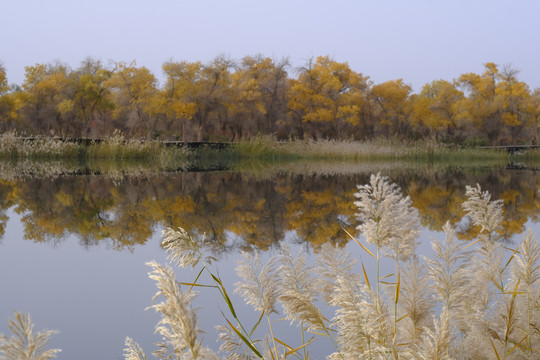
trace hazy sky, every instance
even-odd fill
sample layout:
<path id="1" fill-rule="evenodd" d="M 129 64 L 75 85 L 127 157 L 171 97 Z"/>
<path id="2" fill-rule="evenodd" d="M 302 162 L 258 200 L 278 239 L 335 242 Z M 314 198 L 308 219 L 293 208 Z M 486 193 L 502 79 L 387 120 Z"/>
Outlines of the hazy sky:
<path id="1" fill-rule="evenodd" d="M 209 61 L 221 53 L 237 60 L 247 55 L 261 54 L 276 58 L 289 57 L 292 66 L 301 66 L 312 56 L 329 55 L 335 60 L 348 63 L 351 68 L 368 76 L 377 83 L 401 77 L 417 91 L 426 83 L 438 79 L 451 80 L 466 72 L 482 73 L 484 63 L 511 64 L 521 71 L 519 77 L 533 89 L 540 86 L 540 0 L 445 0 L 349 0 L 320 1 L 316 0 L 276 0 L 272 1 L 238 0 L 221 1 L 215 0 L 95 0 L 82 2 L 74 0 L 0 0 L 0 60 L 7 69 L 10 83 L 23 83 L 25 66 L 62 60 L 75 69 L 85 57 L 92 56 L 107 64 L 111 61 L 137 61 L 138 65 L 146 66 L 160 79 L 162 63 L 169 60 Z"/>

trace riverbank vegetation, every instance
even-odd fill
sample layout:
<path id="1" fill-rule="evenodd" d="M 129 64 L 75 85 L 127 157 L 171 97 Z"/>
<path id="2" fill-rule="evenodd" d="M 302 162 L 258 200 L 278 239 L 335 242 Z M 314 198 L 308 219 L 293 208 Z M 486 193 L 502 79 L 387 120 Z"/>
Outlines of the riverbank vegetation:
<path id="1" fill-rule="evenodd" d="M 364 185 L 358 186 L 350 201 L 356 209 L 354 220 L 359 236 L 347 235 L 363 255 L 355 259 L 344 246 L 327 243 L 318 249 L 316 263 L 309 264 L 302 250 L 295 254 L 285 245 L 280 246 L 276 255 L 263 264 L 257 251 L 245 252 L 236 269 L 239 279 L 235 291 L 256 312 L 254 323 L 247 323 L 231 298 L 232 290 L 226 287 L 213 263 L 213 241 L 199 232 L 192 233 L 180 228 L 167 228 L 162 235 L 162 245 L 169 255 L 170 265 L 149 262 L 149 277 L 155 281 L 158 290 L 150 306 L 161 316 L 155 332 L 163 338 L 153 355 L 159 359 L 182 358 L 217 359 L 219 355 L 229 359 L 255 359 L 314 358 L 312 350 L 315 343 L 325 342 L 334 350 L 328 359 L 510 359 L 537 358 L 540 345 L 539 283 L 540 279 L 540 243 L 530 229 L 515 243 L 504 242 L 503 201 L 494 199 L 479 186 L 467 186 L 461 207 L 470 225 L 476 228 L 476 236 L 458 241 L 455 226 L 448 222 L 441 227 L 442 237 L 431 241 L 432 252 L 423 256 L 417 255 L 419 228 L 418 214 L 411 201 L 389 178 L 376 174 Z M 219 353 L 209 349 L 204 342 L 196 311 L 196 290 L 217 293 L 223 300 L 223 326 L 218 327 L 220 346 Z M 33 329 L 28 318 L 16 313 L 10 327 L 16 335 L 9 337 L 0 335 L 0 355 L 7 356 L 15 351 L 26 352 L 32 331 L 19 331 L 21 327 Z M 125 360 L 146 360 L 145 351 L 129 336 L 125 343 Z M 298 331 L 298 336 L 285 338 L 274 328 L 283 317 Z M 52 332 L 37 333 L 43 338 L 36 355 L 43 354 L 42 359 L 54 359 L 57 349 L 45 350 L 47 341 Z M 177 280 L 173 266 L 193 268 L 192 278 Z M 393 265 L 384 269 L 378 265 L 383 260 Z M 376 268 L 374 274 L 366 270 Z"/>
<path id="2" fill-rule="evenodd" d="M 189 154 L 187 149 L 179 147 L 167 147 L 155 140 L 147 141 L 133 138 L 129 139 L 125 138 L 123 134 L 116 132 L 111 136 L 98 141 L 89 139 L 84 142 L 75 140 L 71 141 L 52 137 L 37 137 L 33 138 L 21 137 L 12 132 L 0 134 L 0 160 L 9 160 L 13 161 L 24 160 L 78 160 L 82 161 L 103 160 L 110 160 L 121 161 L 128 160 L 144 162 L 150 162 L 150 165 L 165 162 L 172 164 L 186 160 Z"/>
<path id="3" fill-rule="evenodd" d="M 204 167 L 205 163 L 216 163 L 227 164 L 228 169 L 235 168 L 238 164 L 241 168 L 244 161 L 260 161 L 264 164 L 273 164 L 301 160 L 379 161 L 425 161 L 429 162 L 486 161 L 503 165 L 513 161 L 514 157 L 504 150 L 466 148 L 437 143 L 433 141 L 369 140 L 362 141 L 336 140 L 299 140 L 277 141 L 273 138 L 260 136 L 230 144 L 224 144 L 222 148 L 215 149 L 203 144 L 196 149 L 191 149 L 181 144 L 168 145 L 164 142 L 157 140 L 146 140 L 126 137 L 118 132 L 109 137 L 97 140 L 87 139 L 66 139 L 54 137 L 40 137 L 30 138 L 18 136 L 11 131 L 0 135 L 0 160 L 62 160 L 97 161 L 102 160 L 115 161 L 139 161 L 143 164 L 167 163 L 171 169 L 178 168 L 190 161 Z M 521 161 L 534 162 L 540 159 L 539 152 L 528 150 L 527 157 L 519 156 Z"/>
<path id="4" fill-rule="evenodd" d="M 518 79 L 518 71 L 510 66 L 487 63 L 482 74 L 466 73 L 453 80 L 434 80 L 415 93 L 404 78 L 374 84 L 367 75 L 355 71 L 345 62 L 338 62 L 325 55 L 310 59 L 300 69 L 292 69 L 286 59 L 276 60 L 261 56 L 247 56 L 237 61 L 222 55 L 209 62 L 169 61 L 163 64 L 164 82 L 159 84 L 155 75 L 146 68 L 135 63 L 116 62 L 106 67 L 100 60 L 87 58 L 75 70 L 60 62 L 27 66 L 23 84 L 9 84 L 6 72 L 0 65 L 0 132 L 14 131 L 25 136 L 51 136 L 85 138 L 111 137 L 118 130 L 129 139 L 176 139 L 184 141 L 237 141 L 263 135 L 277 139 L 371 141 L 375 139 L 394 139 L 405 141 L 428 139 L 436 143 L 466 146 L 505 144 L 539 144 L 540 89 L 529 89 L 526 83 Z"/>

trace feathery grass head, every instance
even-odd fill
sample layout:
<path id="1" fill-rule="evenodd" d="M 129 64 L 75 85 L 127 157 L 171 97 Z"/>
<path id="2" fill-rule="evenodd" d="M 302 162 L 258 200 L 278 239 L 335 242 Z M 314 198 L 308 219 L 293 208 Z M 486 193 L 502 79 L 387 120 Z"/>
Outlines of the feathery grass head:
<path id="1" fill-rule="evenodd" d="M 448 222 L 442 227 L 446 237 L 442 241 L 433 240 L 431 243 L 433 250 L 433 254 L 432 258 L 424 257 L 433 285 L 434 295 L 448 310 L 451 315 L 460 307 L 467 293 L 466 289 L 468 285 L 468 272 L 466 266 L 466 262 L 470 254 L 464 251 L 456 239 L 454 227 Z"/>
<path id="2" fill-rule="evenodd" d="M 178 266 L 181 267 L 194 267 L 202 260 L 209 262 L 213 261 L 215 259 L 210 256 L 204 257 L 206 238 L 199 239 L 195 239 L 183 228 L 179 227 L 178 230 L 167 228 L 162 232 L 162 245 L 166 250 L 168 254 L 168 258 Z"/>
<path id="3" fill-rule="evenodd" d="M 421 263 L 417 256 L 412 256 L 405 265 L 402 272 L 399 302 L 401 310 L 400 316 L 405 316 L 400 323 L 400 338 L 404 343 L 416 344 L 423 332 L 423 328 L 428 325 L 432 308 L 434 303 L 432 293 L 432 289 L 429 285 L 429 277 L 425 268 L 425 264 Z"/>
<path id="4" fill-rule="evenodd" d="M 124 360 L 147 360 L 147 358 L 144 352 L 140 346 L 134 340 L 129 337 L 126 337 L 125 342 L 124 356 Z"/>
<path id="5" fill-rule="evenodd" d="M 474 225 L 480 226 L 482 230 L 491 234 L 497 230 L 503 219 L 503 201 L 501 200 L 491 201 L 491 197 L 490 193 L 486 191 L 482 192 L 480 185 L 478 183 L 476 187 L 466 186 L 466 192 L 467 200 L 462 205 L 464 209 L 468 214 Z"/>
<path id="6" fill-rule="evenodd" d="M 441 312 L 439 321 L 434 321 L 434 329 L 425 328 L 425 334 L 422 336 L 421 341 L 418 345 L 413 347 L 413 354 L 415 359 L 430 360 L 449 360 L 453 358 L 448 354 L 448 350 L 450 343 L 449 318 L 449 314 L 447 309 L 444 306 Z"/>
<path id="7" fill-rule="evenodd" d="M 540 247 L 537 240 L 529 228 L 520 246 L 519 254 L 517 256 L 516 271 L 516 278 L 520 278 L 524 285 L 530 286 L 537 282 L 540 278 Z"/>
<path id="8" fill-rule="evenodd" d="M 252 305 L 256 311 L 268 313 L 277 312 L 275 307 L 278 294 L 279 277 L 276 271 L 276 258 L 271 258 L 265 265 L 261 267 L 258 253 L 251 254 L 246 252 L 242 252 L 243 260 L 239 260 L 236 271 L 242 281 L 235 284 L 236 287 L 235 292 L 240 294 L 246 303 Z"/>
<path id="9" fill-rule="evenodd" d="M 41 332 L 34 332 L 34 326 L 31 321 L 29 314 L 22 314 L 15 311 L 14 318 L 8 321 L 8 328 L 12 331 L 13 335 L 8 339 L 4 334 L 0 334 L 0 360 L 22 360 L 26 359 L 41 360 L 55 359 L 57 353 L 61 351 L 60 349 L 46 349 L 47 344 L 51 336 L 57 333 L 57 331 L 49 330 L 45 330 Z"/>
<path id="10" fill-rule="evenodd" d="M 354 282 L 358 281 L 358 275 L 352 270 L 356 262 L 344 248 L 328 243 L 324 243 L 317 255 L 317 262 L 318 266 L 316 270 L 319 275 L 318 281 L 318 285 L 325 301 L 329 303 L 333 300 L 336 287 L 336 279 L 339 278 L 347 279 Z"/>
<path id="11" fill-rule="evenodd" d="M 291 320 L 292 323 L 306 324 L 309 331 L 316 332 L 326 332 L 325 320 L 321 312 L 315 304 L 318 294 L 315 281 L 312 276 L 312 268 L 306 265 L 306 260 L 301 251 L 294 259 L 288 247 L 284 246 L 279 257 L 280 266 L 278 271 L 281 276 L 281 280 L 278 299 L 282 304 L 287 320 Z"/>
<path id="12" fill-rule="evenodd" d="M 255 355 L 253 355 L 250 349 L 246 347 L 244 343 L 240 340 L 236 333 L 232 332 L 234 331 L 229 328 L 224 326 L 216 326 L 216 329 L 219 333 L 218 340 L 221 344 L 219 350 L 220 351 L 228 354 L 226 358 L 228 360 L 247 360 L 256 359 Z"/>
<path id="13" fill-rule="evenodd" d="M 414 250 L 416 245 L 415 240 L 419 232 L 419 227 L 417 211 L 411 206 L 412 202 L 409 197 L 403 197 L 401 190 L 397 184 L 391 182 L 389 178 L 378 173 L 377 175 L 371 175 L 369 184 L 358 186 L 358 191 L 355 195 L 358 200 L 354 202 L 358 209 L 357 218 L 361 223 L 357 228 L 366 238 L 367 242 L 374 244 L 378 247 L 389 247 L 394 256 L 399 255 L 405 257 L 411 254 Z"/>
<path id="14" fill-rule="evenodd" d="M 161 314 L 161 319 L 156 328 L 156 332 L 162 336 L 167 346 L 176 354 L 182 354 L 188 351 L 195 360 L 197 358 L 202 347 L 198 339 L 199 330 L 198 327 L 198 320 L 196 313 L 191 304 L 192 300 L 195 296 L 194 292 L 183 294 L 172 270 L 169 266 L 163 266 L 153 261 L 145 263 L 153 269 L 148 276 L 156 282 L 158 290 L 153 299 L 153 301 L 162 296 L 164 300 L 149 307 L 148 309 L 152 309 Z"/>

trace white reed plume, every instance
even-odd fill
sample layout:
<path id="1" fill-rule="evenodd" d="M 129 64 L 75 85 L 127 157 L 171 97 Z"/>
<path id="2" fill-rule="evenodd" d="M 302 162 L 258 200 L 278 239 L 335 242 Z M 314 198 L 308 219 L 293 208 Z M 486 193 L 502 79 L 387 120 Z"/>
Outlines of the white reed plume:
<path id="1" fill-rule="evenodd" d="M 389 328 L 380 322 L 386 322 L 386 316 L 378 314 L 376 305 L 369 302 L 370 297 L 365 285 L 350 278 L 346 278 L 338 276 L 335 282 L 334 294 L 332 299 L 329 304 L 338 307 L 335 317 L 332 319 L 338 333 L 338 341 L 340 345 L 340 351 L 335 353 L 332 358 L 338 358 L 343 357 L 347 359 L 376 357 L 387 351 L 386 344 L 387 342 L 386 331 L 380 332 L 381 328 L 385 329 Z"/>
<path id="2" fill-rule="evenodd" d="M 258 252 L 251 254 L 243 251 L 243 260 L 239 260 L 236 268 L 236 272 L 243 281 L 236 283 L 235 293 L 239 293 L 247 304 L 252 305 L 256 310 L 265 314 L 271 335 L 275 356 L 278 356 L 270 315 L 273 312 L 277 313 L 276 307 L 276 303 L 278 296 L 280 278 L 276 270 L 277 262 L 275 257 L 270 258 L 265 265 L 261 267 Z"/>
<path id="3" fill-rule="evenodd" d="M 312 332 L 327 332 L 325 320 L 321 312 L 315 304 L 318 294 L 315 281 L 312 276 L 313 271 L 312 267 L 306 266 L 306 261 L 301 250 L 297 256 L 293 258 L 288 247 L 284 246 L 281 251 L 279 258 L 281 265 L 278 270 L 281 277 L 279 300 L 283 307 L 287 320 L 291 320 L 291 323 L 297 323 L 301 325 L 307 325 L 308 330 Z"/>
<path id="4" fill-rule="evenodd" d="M 325 301 L 329 303 L 334 299 L 334 293 L 336 290 L 336 280 L 338 277 L 344 279 L 349 279 L 352 281 L 358 281 L 358 275 L 354 271 L 354 267 L 356 260 L 351 258 L 350 253 L 338 245 L 333 245 L 329 243 L 324 243 L 317 255 L 317 266 L 316 270 L 319 275 L 318 281 L 318 285 Z"/>
<path id="5" fill-rule="evenodd" d="M 493 240 L 492 235 L 500 225 L 503 219 L 503 201 L 501 200 L 491 201 L 491 197 L 490 193 L 486 191 L 482 192 L 480 185 L 478 183 L 476 187 L 466 186 L 466 192 L 467 200 L 462 205 L 462 206 L 472 220 L 474 225 L 481 226 L 482 230 L 487 232 L 492 242 Z"/>
<path id="6" fill-rule="evenodd" d="M 457 242 L 454 227 L 448 222 L 442 227 L 446 237 L 441 242 L 434 239 L 431 243 L 433 250 L 433 258 L 424 257 L 431 278 L 433 282 L 434 295 L 448 311 L 450 317 L 463 306 L 463 302 L 468 293 L 467 289 L 469 280 L 468 271 L 466 267 L 468 257 L 470 253 L 464 251 L 462 246 Z"/>
<path id="7" fill-rule="evenodd" d="M 366 238 L 367 242 L 374 244 L 378 247 L 391 246 L 391 242 L 395 239 L 416 238 L 416 235 L 412 232 L 417 231 L 418 223 L 415 210 L 410 207 L 412 203 L 409 197 L 402 197 L 401 190 L 397 184 L 391 183 L 389 178 L 378 173 L 377 175 L 371 175 L 369 184 L 357 186 L 359 191 L 355 195 L 358 200 L 354 202 L 359 211 L 357 217 L 361 223 L 357 228 Z"/>
<path id="8" fill-rule="evenodd" d="M 168 254 L 168 258 L 178 266 L 181 267 L 194 267 L 202 260 L 208 262 L 215 260 L 212 256 L 208 256 L 204 259 L 205 247 L 207 242 L 205 236 L 199 239 L 193 238 L 187 231 L 180 227 L 178 229 L 166 228 L 162 233 L 162 245 L 166 250 Z"/>
<path id="9" fill-rule="evenodd" d="M 447 309 L 443 306 L 439 321 L 434 321 L 434 330 L 425 327 L 425 332 L 421 339 L 420 343 L 412 349 L 414 359 L 429 360 L 449 360 L 453 358 L 448 353 L 448 349 L 450 337 L 449 326 L 449 314 Z"/>
<path id="10" fill-rule="evenodd" d="M 261 267 L 258 253 L 251 254 L 246 252 L 242 252 L 243 260 L 239 260 L 236 271 L 242 281 L 235 284 L 236 288 L 234 292 L 240 294 L 246 303 L 252 305 L 256 311 L 268 313 L 276 312 L 276 302 L 278 295 L 279 278 L 276 270 L 277 265 L 276 258 L 271 258 L 265 265 Z"/>
<path id="11" fill-rule="evenodd" d="M 533 286 L 540 278 L 540 247 L 538 241 L 530 229 L 529 228 L 520 246 L 516 261 L 517 261 L 517 265 L 515 269 L 516 274 L 515 277 L 521 279 L 521 284 L 526 285 L 529 287 Z"/>
<path id="12" fill-rule="evenodd" d="M 140 346 L 134 340 L 129 337 L 126 337 L 125 342 L 124 356 L 124 360 L 147 360 L 147 358 L 144 352 Z"/>
<path id="13" fill-rule="evenodd" d="M 409 197 L 403 197 L 401 190 L 397 184 L 391 183 L 389 178 L 379 174 L 371 175 L 369 184 L 358 186 L 358 191 L 355 195 L 358 200 L 354 202 L 359 211 L 357 217 L 361 223 L 356 227 L 365 237 L 367 242 L 377 246 L 377 296 L 379 292 L 379 269 L 380 251 L 383 247 L 396 260 L 396 278 L 398 273 L 398 259 L 405 259 L 413 253 L 416 246 L 416 238 L 419 232 L 419 227 L 417 210 L 411 207 L 412 203 Z"/>
<path id="14" fill-rule="evenodd" d="M 199 329 L 196 313 L 191 304 L 195 295 L 194 291 L 183 294 L 172 270 L 169 266 L 163 266 L 153 261 L 145 264 L 153 268 L 148 277 L 156 282 L 158 290 L 153 299 L 153 301 L 162 296 L 164 301 L 151 305 L 148 309 L 152 309 L 161 314 L 161 319 L 156 328 L 156 332 L 162 336 L 167 347 L 178 357 L 195 359 L 200 358 L 205 351 L 198 340 Z"/>
<path id="15" fill-rule="evenodd" d="M 527 296 L 520 296 L 516 299 L 517 309 L 521 316 L 520 322 L 522 328 L 527 329 L 528 333 L 528 344 L 529 351 L 538 355 L 535 350 L 540 348 L 533 345 L 533 342 L 538 342 L 540 333 L 540 314 L 539 307 L 535 305 L 535 299 L 540 299 L 537 294 L 539 287 L 537 282 L 540 278 L 540 247 L 538 241 L 529 228 L 519 247 L 519 251 L 516 255 L 516 261 L 513 265 L 512 270 L 512 276 L 513 280 L 517 285 L 520 294 L 524 294 Z"/>
<path id="16" fill-rule="evenodd" d="M 51 330 L 45 330 L 41 332 L 34 332 L 34 326 L 31 321 L 29 314 L 22 314 L 18 312 L 14 312 L 14 319 L 8 320 L 8 327 L 14 335 L 8 338 L 4 334 L 0 334 L 0 360 L 42 360 L 55 359 L 57 353 L 61 351 L 60 349 L 51 349 L 45 350 L 50 337 L 59 332 Z"/>
<path id="17" fill-rule="evenodd" d="M 226 358 L 228 360 L 251 360 L 256 358 L 252 351 L 238 338 L 237 334 L 233 332 L 230 328 L 223 326 L 217 325 L 216 329 L 219 333 L 218 340 L 221 344 L 219 350 L 228 354 Z"/>
<path id="18" fill-rule="evenodd" d="M 398 333 L 398 339 L 400 343 L 416 344 L 423 332 L 424 327 L 428 326 L 431 319 L 431 310 L 434 304 L 431 287 L 429 285 L 429 277 L 424 265 L 419 261 L 418 257 L 413 255 L 405 265 L 402 273 L 401 282 L 401 287 L 399 300 L 400 306 L 400 330 Z"/>

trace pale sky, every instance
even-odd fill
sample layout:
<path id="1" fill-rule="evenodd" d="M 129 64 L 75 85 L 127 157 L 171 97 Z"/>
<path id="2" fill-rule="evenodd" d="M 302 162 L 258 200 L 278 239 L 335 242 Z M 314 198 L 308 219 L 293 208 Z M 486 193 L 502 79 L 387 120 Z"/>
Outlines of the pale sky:
<path id="1" fill-rule="evenodd" d="M 303 66 L 310 57 L 329 55 L 336 61 L 348 63 L 352 69 L 370 77 L 376 83 L 401 78 L 413 86 L 414 91 L 419 91 L 424 84 L 438 79 L 453 80 L 461 74 L 470 72 L 481 73 L 486 61 L 502 65 L 511 64 L 520 71 L 518 77 L 533 89 L 540 86 L 540 0 L 534 0 L 368 0 L 276 0 L 272 1 L 238 0 L 221 1 L 215 0 L 95 0 L 82 2 L 75 0 L 0 0 L 0 60 L 7 70 L 9 83 L 21 84 L 24 79 L 24 67 L 38 63 L 51 63 L 58 59 L 76 69 L 85 57 L 92 56 L 107 65 L 111 61 L 136 61 L 138 65 L 148 67 L 158 78 L 162 79 L 161 65 L 167 60 L 208 62 L 218 55 L 225 54 L 236 60 L 248 55 L 260 54 L 276 58 L 288 57 L 293 67 Z M 297 76 L 291 69 L 290 76 Z"/>

